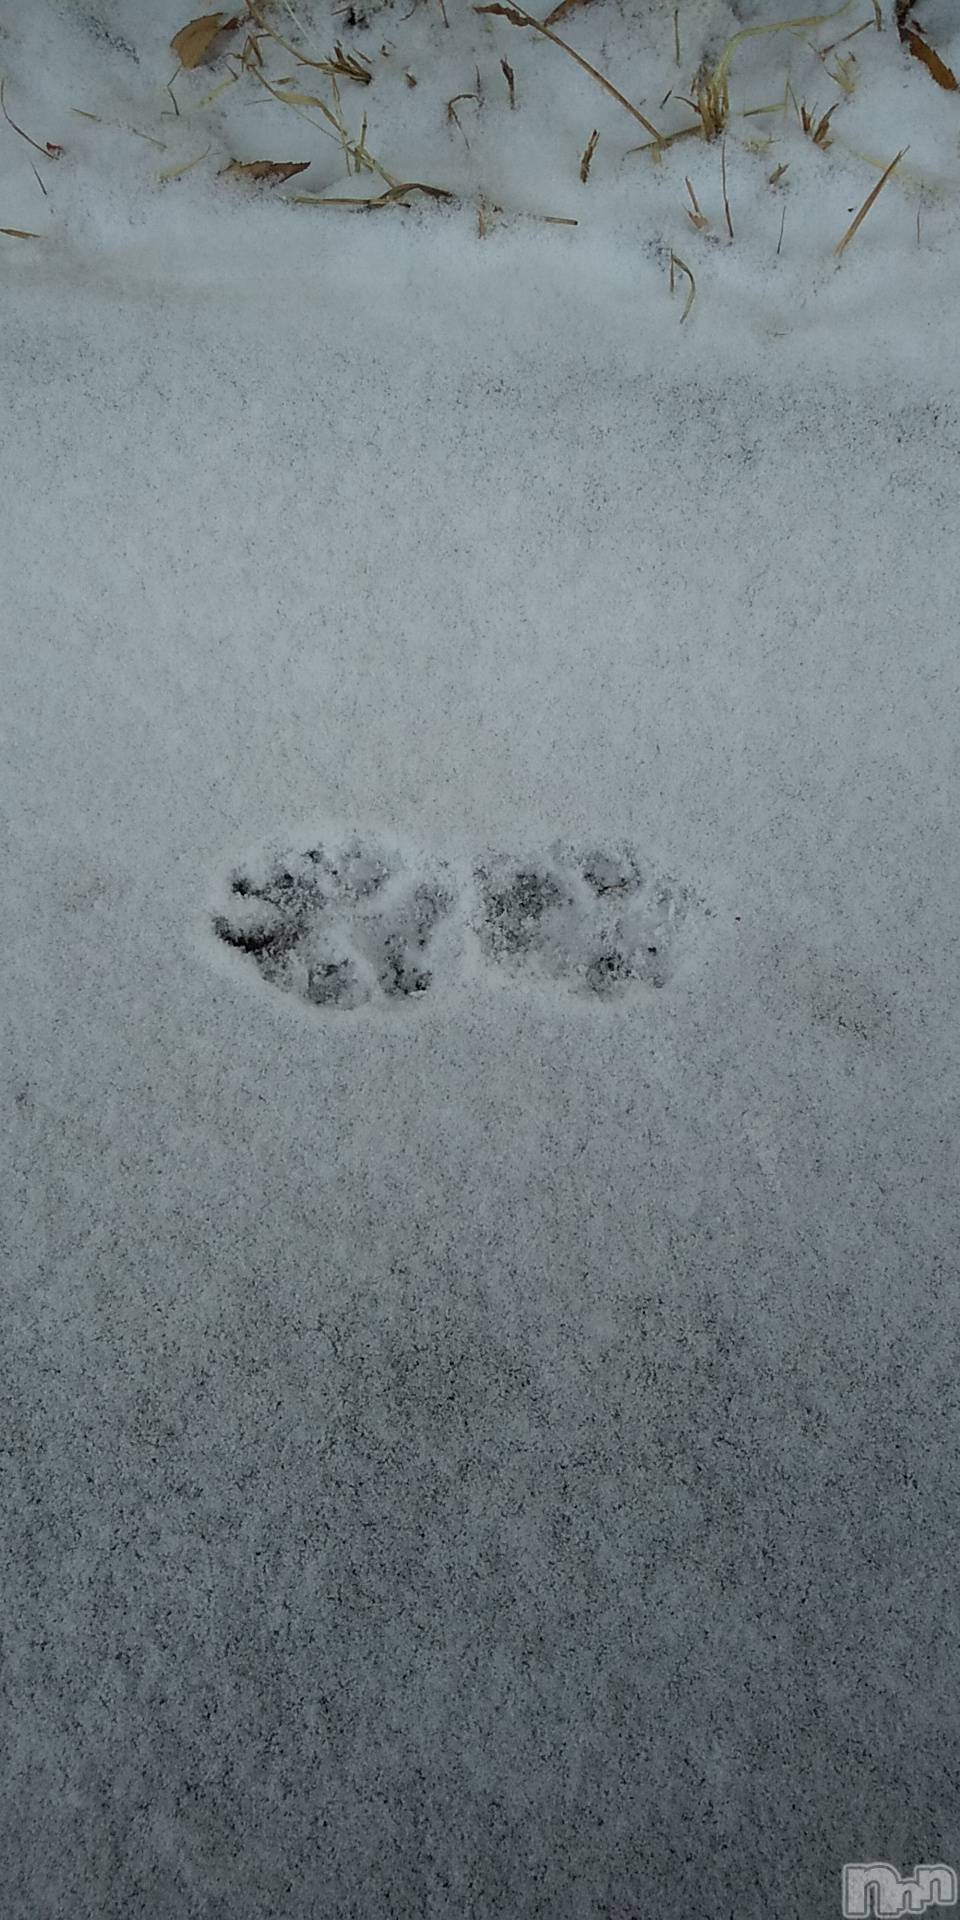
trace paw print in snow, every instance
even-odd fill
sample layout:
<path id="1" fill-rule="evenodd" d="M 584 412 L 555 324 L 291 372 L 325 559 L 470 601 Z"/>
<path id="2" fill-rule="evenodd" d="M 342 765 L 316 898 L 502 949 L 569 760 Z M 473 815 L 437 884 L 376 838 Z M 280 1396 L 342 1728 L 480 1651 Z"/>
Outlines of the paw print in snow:
<path id="1" fill-rule="evenodd" d="M 353 842 L 338 851 L 319 846 L 297 855 L 270 862 L 262 872 L 233 875 L 229 909 L 216 914 L 213 928 L 222 942 L 253 959 L 265 980 L 320 1007 L 348 1010 L 376 1000 L 395 1001 L 425 994 L 432 982 L 431 949 L 436 932 L 451 910 L 454 896 L 449 876 L 441 864 L 413 869 L 397 851 L 388 853 L 369 843 Z"/>
<path id="2" fill-rule="evenodd" d="M 648 875 L 635 852 L 628 847 L 591 850 L 585 854 L 559 846 L 545 860 L 524 863 L 506 856 L 478 866 L 475 876 L 479 905 L 474 928 L 485 956 L 517 974 L 535 975 L 582 992 L 607 996 L 635 983 L 664 987 L 672 971 L 674 938 L 686 904 L 680 890 Z"/>
<path id="3" fill-rule="evenodd" d="M 505 853 L 480 860 L 458 879 L 450 864 L 357 838 L 339 846 L 326 842 L 290 856 L 267 857 L 231 877 L 227 905 L 214 917 L 214 929 L 222 943 L 253 961 L 265 981 L 322 1009 L 350 1011 L 371 1003 L 398 1004 L 423 998 L 440 978 L 453 979 L 468 935 L 493 975 L 541 981 L 586 996 L 614 999 L 633 989 L 666 986 L 674 967 L 676 940 L 688 906 L 685 890 L 651 873 L 634 849 L 625 845 L 579 851 L 563 845 L 532 859 Z"/>

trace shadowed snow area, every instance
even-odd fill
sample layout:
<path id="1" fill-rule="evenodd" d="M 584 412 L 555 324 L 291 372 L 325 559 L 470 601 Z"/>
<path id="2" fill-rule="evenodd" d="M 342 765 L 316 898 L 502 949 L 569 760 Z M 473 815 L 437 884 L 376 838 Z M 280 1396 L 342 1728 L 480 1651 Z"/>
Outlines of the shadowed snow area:
<path id="1" fill-rule="evenodd" d="M 726 252 L 676 228 L 699 285 L 689 320 L 631 223 L 668 224 L 706 150 L 680 147 L 642 179 L 579 182 L 579 153 L 610 101 L 554 49 L 501 22 L 476 25 L 486 85 L 512 60 L 519 105 L 502 102 L 503 167 L 543 212 L 585 214 L 579 230 L 507 227 L 480 240 L 469 209 L 297 210 L 194 172 L 162 187 L 97 162 L 93 122 L 77 122 L 87 176 L 68 150 L 69 107 L 97 111 L 93 27 L 44 1 L 0 41 L 14 119 L 68 149 L 46 168 L 51 234 L 4 252 L 0 850 L 5 908 L 0 1225 L 2 1243 L 1 1920 L 339 1920 L 343 1917 L 821 1920 L 840 1913 L 843 1862 L 960 1863 L 956 1573 L 958 1485 L 957 957 L 960 946 L 956 505 L 960 483 L 955 204 L 931 199 L 917 248 L 914 201 L 889 184 L 839 269 L 794 261 L 777 281 L 762 165 Z M 199 144 L 159 118 L 180 9 L 152 9 L 149 34 L 121 4 L 89 12 L 135 53 L 109 52 L 115 113 L 159 138 Z M 473 192 L 480 159 L 423 91 L 458 24 L 413 16 L 425 178 Z M 850 43 L 887 78 L 889 156 L 947 110 L 929 75 L 872 30 Z M 877 175 L 809 144 L 796 154 L 824 258 Z M 297 159 L 296 117 L 267 102 L 242 156 Z M 520 80 L 571 129 L 568 174 L 538 151 Z M 2 163 L 36 209 L 4 202 L 11 226 L 49 217 L 13 132 Z M 672 9 L 657 66 L 629 74 L 650 112 L 671 83 Z M 604 36 L 585 8 L 557 29 L 601 63 Z M 624 87 L 629 15 L 609 8 L 609 68 Z M 751 81 L 757 101 L 782 92 L 784 46 Z M 417 122 L 392 171 L 414 178 Z M 467 101 L 467 139 L 497 143 Z M 730 136 L 728 173 L 755 162 Z"/>

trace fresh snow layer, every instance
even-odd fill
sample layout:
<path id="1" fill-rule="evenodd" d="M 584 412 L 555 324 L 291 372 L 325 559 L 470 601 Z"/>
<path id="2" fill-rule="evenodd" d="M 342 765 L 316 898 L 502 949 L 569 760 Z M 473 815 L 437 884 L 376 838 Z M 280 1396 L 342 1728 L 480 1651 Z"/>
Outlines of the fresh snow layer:
<path id="1" fill-rule="evenodd" d="M 0 46 L 13 119 L 64 155 L 47 161 L 2 127 L 0 223 L 43 233 L 3 242 L 1 847 L 5 920 L 0 1218 L 3 1245 L 2 1920 L 328 1920 L 367 1915 L 824 1919 L 839 1912 L 843 1862 L 960 1863 L 956 1573 L 958 1487 L 958 634 L 957 105 L 884 29 L 853 40 L 860 78 L 824 154 L 785 121 L 762 156 L 733 122 L 725 153 L 736 240 L 725 241 L 717 147 L 624 158 L 643 131 L 547 42 L 447 4 L 346 34 L 342 16 L 298 8 L 314 53 L 345 37 L 383 67 L 344 102 L 390 173 L 456 189 L 460 202 L 357 214 L 285 204 L 287 191 L 368 192 L 324 135 L 238 84 L 201 110 L 225 68 L 170 79 L 176 5 L 8 6 Z M 684 72 L 675 69 L 672 9 L 594 0 L 559 30 L 647 111 L 759 9 L 683 6 Z M 801 33 L 746 42 L 731 87 L 740 106 L 780 98 L 786 74 L 824 109 L 834 95 Z M 247 193 L 215 172 L 235 156 L 315 161 L 291 188 Z M 911 149 L 838 266 L 831 249 L 887 160 Z M 450 124 L 444 106 L 480 65 L 486 99 Z M 688 320 L 666 273 L 672 248 L 698 281 Z M 960 63 L 955 22 L 928 7 L 940 53 Z M 713 222 L 708 236 L 687 220 L 686 173 Z M 578 159 L 594 126 L 602 133 L 585 188 Z M 508 210 L 478 237 L 479 195 Z M 209 163 L 159 183 L 210 141 Z"/>

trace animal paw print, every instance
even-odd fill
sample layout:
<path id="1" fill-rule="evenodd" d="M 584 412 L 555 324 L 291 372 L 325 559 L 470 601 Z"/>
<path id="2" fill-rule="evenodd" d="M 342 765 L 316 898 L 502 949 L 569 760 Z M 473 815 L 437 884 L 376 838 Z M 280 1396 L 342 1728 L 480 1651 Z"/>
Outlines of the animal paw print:
<path id="1" fill-rule="evenodd" d="M 261 873 L 235 872 L 230 885 L 230 908 L 215 915 L 214 930 L 223 943 L 253 960 L 264 980 L 321 1008 L 351 1010 L 373 1001 L 398 1001 L 425 994 L 433 983 L 432 949 L 437 931 L 449 914 L 455 898 L 450 874 L 440 863 L 412 868 L 398 851 L 386 852 L 372 843 L 354 841 L 339 849 L 317 846 L 297 855 L 270 862 Z"/>
<path id="2" fill-rule="evenodd" d="M 682 891 L 647 873 L 637 854 L 627 846 L 583 852 L 559 846 L 546 859 L 524 863 L 506 856 L 479 866 L 475 875 L 479 904 L 474 928 L 485 957 L 519 975 L 536 976 L 592 995 L 611 996 L 637 982 L 663 988 L 672 972 L 674 940 L 686 906 Z"/>
<path id="3" fill-rule="evenodd" d="M 583 851 L 560 845 L 545 856 L 527 859 L 508 854 L 482 859 L 460 883 L 450 865 L 357 838 L 340 845 L 321 844 L 295 854 L 269 858 L 231 877 L 227 905 L 213 918 L 217 938 L 255 965 L 264 981 L 325 1010 L 352 1011 L 372 1003 L 397 1004 L 423 998 L 440 979 L 453 979 L 468 935 L 493 974 L 540 981 L 580 995 L 603 999 L 620 997 L 634 989 L 666 986 L 675 965 L 676 941 L 688 906 L 685 890 L 650 872 L 635 850 L 625 845 Z"/>

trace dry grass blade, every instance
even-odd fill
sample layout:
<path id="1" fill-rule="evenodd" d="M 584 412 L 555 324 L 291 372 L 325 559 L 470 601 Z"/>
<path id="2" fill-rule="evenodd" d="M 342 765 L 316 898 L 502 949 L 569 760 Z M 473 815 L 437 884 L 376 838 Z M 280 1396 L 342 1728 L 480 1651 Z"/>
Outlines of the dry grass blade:
<path id="1" fill-rule="evenodd" d="M 320 97 L 314 94 L 288 88 L 270 87 L 275 99 L 281 104 L 294 108 L 317 108 L 336 125 L 336 121 L 327 103 Z"/>
<path id="2" fill-rule="evenodd" d="M 599 131 L 595 129 L 592 132 L 580 161 L 580 179 L 583 184 L 587 183 L 593 158 L 595 153 L 599 138 Z"/>
<path id="3" fill-rule="evenodd" d="M 417 193 L 441 202 L 454 202 L 458 197 L 453 192 L 420 182 L 408 182 L 395 184 L 380 196 L 344 197 L 340 196 L 300 195 L 291 196 L 291 204 L 325 206 L 336 206 L 371 210 L 401 203 L 407 195 Z"/>
<path id="4" fill-rule="evenodd" d="M 200 110 L 206 109 L 224 92 L 236 84 L 240 78 L 238 73 L 233 72 L 215 86 L 199 103 Z"/>
<path id="5" fill-rule="evenodd" d="M 210 148 L 186 162 L 162 170 L 156 177 L 159 182 L 163 183 L 171 181 L 181 177 L 203 162 L 209 156 Z"/>
<path id="6" fill-rule="evenodd" d="M 510 108 L 514 111 L 516 103 L 515 72 L 504 57 L 500 63 L 503 74 L 507 83 Z"/>
<path id="7" fill-rule="evenodd" d="M 457 104 L 463 101 L 473 101 L 479 104 L 480 95 L 470 92 L 465 92 L 452 97 L 447 103 L 446 112 L 447 124 L 455 124 L 463 139 L 468 151 L 470 144 L 459 117 L 456 111 Z"/>
<path id="8" fill-rule="evenodd" d="M 513 25 L 532 28 L 566 53 L 651 134 L 657 146 L 662 144 L 662 137 L 656 127 L 602 74 L 563 40 L 532 16 L 516 6 L 503 4 L 501 0 L 493 0 L 493 4 L 475 5 L 473 10 L 482 15 L 497 15 L 507 18 Z"/>
<path id="9" fill-rule="evenodd" d="M 70 110 L 78 116 L 97 125 L 114 127 L 127 132 L 162 151 L 166 151 L 166 144 L 159 140 L 126 123 L 104 120 L 99 116 L 84 110 L 74 108 Z"/>
<path id="10" fill-rule="evenodd" d="M 262 32 L 291 54 L 298 63 L 331 75 L 337 75 L 355 80 L 361 84 L 369 84 L 372 76 L 361 63 L 360 57 L 345 52 L 338 42 L 334 59 L 312 57 L 307 55 L 278 33 L 264 16 L 263 8 L 258 0 L 247 0 L 248 11 Z"/>
<path id="11" fill-rule="evenodd" d="M 906 153 L 910 149 L 904 148 L 895 156 L 869 194 L 835 249 L 835 253 L 838 257 L 843 253 L 872 207 L 883 188 Z"/>
<path id="12" fill-rule="evenodd" d="M 687 298 L 681 318 L 681 325 L 686 320 L 692 308 L 696 295 L 696 283 L 691 270 L 675 253 L 671 252 L 670 257 L 670 290 L 672 295 L 675 289 L 677 269 L 687 277 L 689 284 L 689 289 Z"/>
<path id="13" fill-rule="evenodd" d="M 699 121 L 691 125 L 637 146 L 626 150 L 627 154 L 651 152 L 657 157 L 664 150 L 681 141 L 694 137 L 702 137 L 702 125 Z"/>
<path id="14" fill-rule="evenodd" d="M 699 231 L 705 231 L 709 225 L 709 220 L 700 209 L 692 183 L 689 177 L 685 177 L 685 183 L 692 205 L 691 209 L 687 209 L 688 217 L 695 228 Z"/>
<path id="15" fill-rule="evenodd" d="M 263 160 L 244 162 L 234 159 L 220 170 L 220 177 L 228 177 L 255 183 L 279 184 L 305 171 L 312 162 L 282 162 Z"/>
<path id="16" fill-rule="evenodd" d="M 838 55 L 834 66 L 826 69 L 830 76 L 846 95 L 851 96 L 855 90 L 856 82 L 856 60 L 854 55 L 850 54 L 845 56 Z"/>
<path id="17" fill-rule="evenodd" d="M 803 102 L 797 107 L 802 130 L 822 152 L 827 150 L 832 143 L 829 131 L 829 123 L 840 102 L 838 100 L 819 120 L 815 120 L 817 109 L 809 110 Z"/>
<path id="18" fill-rule="evenodd" d="M 900 39 L 910 53 L 924 65 L 938 85 L 945 90 L 956 91 L 960 88 L 960 83 L 950 67 L 941 58 L 916 27 L 911 24 L 900 28 Z"/>
<path id="19" fill-rule="evenodd" d="M 699 114 L 704 138 L 709 142 L 713 141 L 725 130 L 729 116 L 729 98 L 726 72 L 702 65 L 695 79 L 696 101 L 686 101 Z"/>
<path id="20" fill-rule="evenodd" d="M 338 42 L 334 57 L 323 61 L 311 61 L 306 64 L 327 74 L 332 78 L 346 78 L 358 84 L 369 85 L 372 80 L 372 73 L 355 58 L 345 52 Z M 295 101 L 299 96 L 294 93 L 288 93 L 284 97 L 289 101 Z M 262 65 L 262 59 L 258 53 L 258 65 Z M 311 95 L 303 98 L 314 99 Z M 254 47 L 252 39 L 249 44 Z"/>
<path id="21" fill-rule="evenodd" d="M 729 236 L 732 241 L 735 237 L 727 188 L 726 165 L 726 144 L 724 140 L 721 150 L 721 173 L 725 218 Z"/>
<path id="22" fill-rule="evenodd" d="M 356 56 L 344 50 L 341 44 L 336 42 L 334 56 L 330 63 L 331 71 L 339 77 L 348 78 L 360 85 L 369 85 L 372 80 L 372 74 L 368 66 L 364 64 L 362 56 Z"/>
<path id="23" fill-rule="evenodd" d="M 868 20 L 861 23 L 858 27 L 822 48 L 813 48 L 820 58 L 824 59 L 838 47 L 868 30 L 873 23 Z"/>
<path id="24" fill-rule="evenodd" d="M 365 170 L 376 173 L 391 189 L 395 183 L 392 177 L 369 152 L 365 145 L 366 119 L 358 139 L 351 137 L 344 121 L 335 79 L 331 79 L 335 110 L 317 96 L 303 96 L 276 88 L 256 66 L 247 65 L 246 69 L 273 98 L 301 116 L 312 126 L 321 126 L 297 102 L 306 98 L 322 115 L 327 124 L 319 129 L 330 137 L 335 137 L 339 140 L 347 162 L 348 172 L 351 166 L 356 173 Z"/>
<path id="25" fill-rule="evenodd" d="M 32 239 L 39 239 L 43 236 L 31 231 L 18 229 L 12 227 L 0 226 L 0 234 L 10 237 L 27 240 Z"/>
<path id="26" fill-rule="evenodd" d="M 743 28 L 729 40 L 714 68 L 702 67 L 696 80 L 697 100 L 691 103 L 700 114 L 705 138 L 714 139 L 725 128 L 729 114 L 728 80 L 735 51 L 748 38 L 773 33 L 817 27 L 838 18 L 848 11 L 854 0 L 843 0 L 843 5 L 829 13 L 805 16 Z"/>
<path id="27" fill-rule="evenodd" d="M 491 201 L 486 195 L 480 194 L 478 204 L 478 237 L 483 240 L 497 218 L 505 216 L 505 209 L 501 204 Z M 537 224 L 556 225 L 567 227 L 576 227 L 580 224 L 577 219 L 564 216 L 556 216 L 529 211 L 519 211 L 510 216 L 516 219 L 532 221 Z"/>
<path id="28" fill-rule="evenodd" d="M 10 127 L 36 151 L 48 158 L 62 158 L 63 149 L 59 144 L 49 141 L 42 145 L 35 140 L 13 121 L 6 108 L 4 99 L 5 87 L 5 78 L 0 78 L 0 110 Z"/>
<path id="29" fill-rule="evenodd" d="M 219 34 L 236 29 L 239 24 L 239 17 L 227 17 L 221 12 L 215 12 L 192 20 L 174 35 L 170 43 L 171 49 L 184 69 L 192 70 L 205 63 Z"/>

